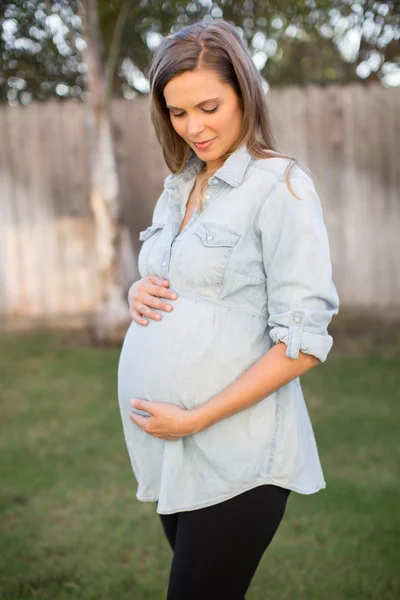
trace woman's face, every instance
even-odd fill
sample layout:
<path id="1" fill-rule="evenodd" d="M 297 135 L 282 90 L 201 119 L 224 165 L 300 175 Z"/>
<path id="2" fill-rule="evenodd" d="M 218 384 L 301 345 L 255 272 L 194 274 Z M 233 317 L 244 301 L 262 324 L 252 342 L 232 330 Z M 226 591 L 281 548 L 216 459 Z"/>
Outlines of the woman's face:
<path id="1" fill-rule="evenodd" d="M 242 113 L 238 98 L 232 86 L 221 82 L 216 72 L 210 69 L 203 69 L 196 71 L 186 72 L 171 79 L 165 87 L 163 93 L 170 115 L 171 123 L 176 131 L 194 151 L 200 159 L 206 162 L 208 171 L 219 168 L 222 164 L 220 157 L 230 150 L 239 136 L 242 120 Z M 196 146 L 196 142 L 202 142 L 214 139 L 209 147 Z"/>

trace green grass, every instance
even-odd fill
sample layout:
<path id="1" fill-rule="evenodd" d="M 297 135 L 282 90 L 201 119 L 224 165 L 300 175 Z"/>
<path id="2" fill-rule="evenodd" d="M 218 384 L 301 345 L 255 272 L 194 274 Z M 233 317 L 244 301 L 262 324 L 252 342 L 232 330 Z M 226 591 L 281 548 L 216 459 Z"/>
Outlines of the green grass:
<path id="1" fill-rule="evenodd" d="M 103 349 L 83 344 L 73 332 L 2 333 L 0 367 L 1 392 L 0 537 L 0 600 L 61 600 L 75 598 L 83 600 L 164 600 L 172 554 L 163 534 L 154 503 L 141 503 L 135 499 L 136 485 L 125 446 L 116 393 L 116 383 L 119 348 Z M 263 555 L 246 600 L 394 600 L 400 598 L 399 554 L 400 542 L 400 496 L 399 481 L 400 449 L 398 427 L 400 412 L 400 376 L 397 355 L 377 348 L 363 356 L 354 352 L 349 355 L 332 352 L 327 362 L 306 374 L 301 380 L 315 429 L 328 488 L 312 496 L 290 495 L 285 518 L 269 550 Z"/>

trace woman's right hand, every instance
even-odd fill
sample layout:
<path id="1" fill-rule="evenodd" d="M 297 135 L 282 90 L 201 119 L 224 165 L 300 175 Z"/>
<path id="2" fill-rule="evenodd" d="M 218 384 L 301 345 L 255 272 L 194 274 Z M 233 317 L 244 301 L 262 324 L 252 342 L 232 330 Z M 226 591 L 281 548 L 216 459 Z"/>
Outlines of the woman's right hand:
<path id="1" fill-rule="evenodd" d="M 162 298 L 167 298 L 173 300 L 177 299 L 177 294 L 171 290 L 167 289 L 169 285 L 169 281 L 154 275 L 150 275 L 133 283 L 130 288 L 128 294 L 129 313 L 133 320 L 141 325 L 147 325 L 148 321 L 144 316 L 159 321 L 163 317 L 157 312 L 151 310 L 151 307 L 171 312 L 173 309 L 172 305 L 164 301 Z"/>

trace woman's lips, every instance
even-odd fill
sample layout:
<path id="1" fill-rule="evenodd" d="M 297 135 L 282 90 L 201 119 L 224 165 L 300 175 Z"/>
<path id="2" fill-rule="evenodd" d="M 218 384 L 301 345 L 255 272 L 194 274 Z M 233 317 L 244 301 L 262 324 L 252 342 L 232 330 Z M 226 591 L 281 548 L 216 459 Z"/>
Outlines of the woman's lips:
<path id="1" fill-rule="evenodd" d="M 213 139 L 200 143 L 193 142 L 198 149 L 203 150 L 208 149 L 212 145 L 216 138 L 213 138 Z"/>

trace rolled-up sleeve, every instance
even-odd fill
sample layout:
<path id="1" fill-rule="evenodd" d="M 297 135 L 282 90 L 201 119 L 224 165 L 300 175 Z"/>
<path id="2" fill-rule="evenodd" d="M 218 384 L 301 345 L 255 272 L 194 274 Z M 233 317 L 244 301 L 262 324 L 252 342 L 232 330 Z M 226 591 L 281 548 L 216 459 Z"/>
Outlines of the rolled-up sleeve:
<path id="1" fill-rule="evenodd" d="M 279 181 L 264 200 L 258 215 L 256 230 L 262 245 L 263 259 L 267 282 L 268 306 L 268 328 L 270 337 L 274 343 L 284 342 L 287 347 L 286 356 L 297 360 L 300 352 L 313 355 L 324 363 L 333 344 L 333 338 L 328 333 L 327 328 L 333 316 L 337 314 L 339 309 L 339 300 L 336 288 L 332 279 L 332 268 L 328 235 L 324 222 L 320 199 L 311 178 L 307 174 L 290 177 L 290 185 L 298 199 L 290 193 L 284 181 Z"/>

